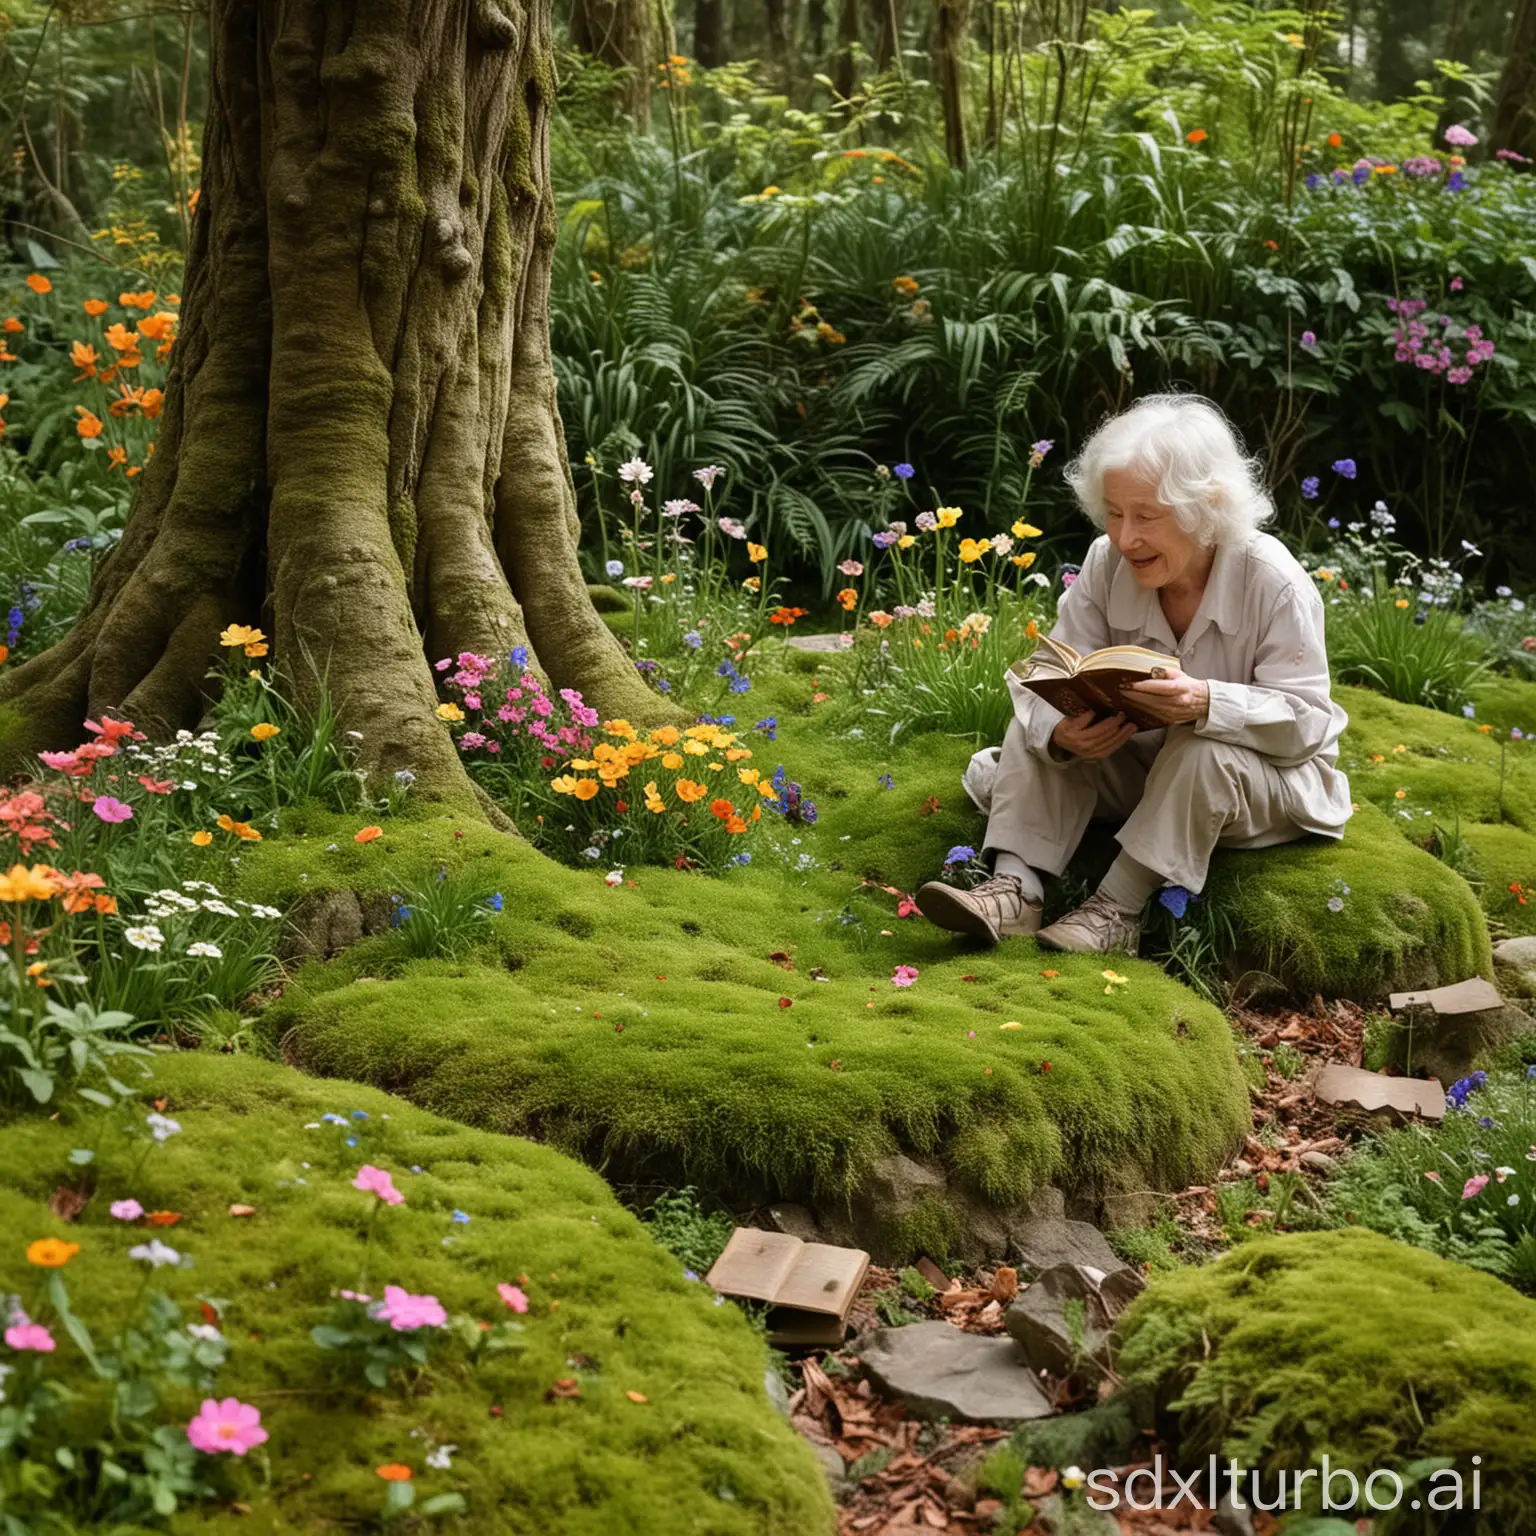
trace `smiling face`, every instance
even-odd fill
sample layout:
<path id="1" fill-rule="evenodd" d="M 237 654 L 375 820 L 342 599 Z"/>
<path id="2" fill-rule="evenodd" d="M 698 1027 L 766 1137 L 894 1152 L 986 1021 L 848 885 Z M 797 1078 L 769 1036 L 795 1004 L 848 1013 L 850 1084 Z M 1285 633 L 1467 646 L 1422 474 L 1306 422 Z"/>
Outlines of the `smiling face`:
<path id="1" fill-rule="evenodd" d="M 1105 530 L 1113 546 L 1125 559 L 1140 587 L 1154 589 L 1187 582 L 1202 584 L 1214 555 L 1178 525 L 1172 510 L 1158 501 L 1156 486 L 1132 469 L 1117 468 L 1104 471 L 1102 488 L 1106 519 Z"/>

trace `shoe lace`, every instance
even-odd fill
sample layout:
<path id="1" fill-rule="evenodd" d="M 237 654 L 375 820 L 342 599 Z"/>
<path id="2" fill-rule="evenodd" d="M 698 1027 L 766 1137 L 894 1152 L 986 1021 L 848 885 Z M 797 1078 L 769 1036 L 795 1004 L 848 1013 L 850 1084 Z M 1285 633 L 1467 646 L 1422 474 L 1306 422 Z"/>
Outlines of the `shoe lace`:
<path id="1" fill-rule="evenodd" d="M 1103 890 L 1096 890 L 1087 899 L 1080 910 L 1085 914 L 1091 914 L 1121 924 L 1128 924 L 1134 922 L 1134 915 L 1125 913 Z"/>

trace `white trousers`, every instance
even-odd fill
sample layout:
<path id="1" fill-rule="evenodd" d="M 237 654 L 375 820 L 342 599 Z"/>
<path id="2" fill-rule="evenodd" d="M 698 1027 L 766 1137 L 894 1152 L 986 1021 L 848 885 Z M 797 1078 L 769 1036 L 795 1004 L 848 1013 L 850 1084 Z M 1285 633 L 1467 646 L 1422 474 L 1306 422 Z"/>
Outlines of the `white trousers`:
<path id="1" fill-rule="evenodd" d="M 976 753 L 961 780 L 969 796 L 988 817 L 985 852 L 1009 851 L 1044 873 L 1060 875 L 1074 855 L 1091 819 L 1122 820 L 1116 839 L 1133 859 L 1195 894 L 1203 889 L 1212 852 L 1219 846 L 1253 849 L 1288 842 L 1306 834 L 1286 813 L 1282 771 L 1260 753 L 1197 736 L 1191 726 L 1175 727 L 1145 746 L 1135 738 L 1109 759 L 1047 763 L 1027 748 L 1022 727 L 1014 721 L 1001 747 Z"/>

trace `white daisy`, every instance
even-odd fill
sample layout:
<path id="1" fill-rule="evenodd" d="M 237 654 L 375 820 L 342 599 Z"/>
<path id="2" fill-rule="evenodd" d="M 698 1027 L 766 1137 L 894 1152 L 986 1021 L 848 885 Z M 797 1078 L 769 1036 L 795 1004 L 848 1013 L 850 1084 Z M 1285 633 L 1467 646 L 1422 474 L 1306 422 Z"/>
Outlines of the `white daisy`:
<path id="1" fill-rule="evenodd" d="M 210 942 L 201 941 L 192 944 L 188 947 L 187 954 L 192 957 L 207 958 L 222 958 L 222 951 L 218 946 Z"/>
<path id="2" fill-rule="evenodd" d="M 204 899 L 201 903 L 202 909 L 232 918 L 240 916 L 236 910 L 223 901 L 211 899 Z"/>
<path id="3" fill-rule="evenodd" d="M 140 927 L 131 927 L 125 930 L 125 939 L 137 949 L 152 952 L 159 952 L 164 943 L 164 934 L 158 927 L 151 924 Z"/>

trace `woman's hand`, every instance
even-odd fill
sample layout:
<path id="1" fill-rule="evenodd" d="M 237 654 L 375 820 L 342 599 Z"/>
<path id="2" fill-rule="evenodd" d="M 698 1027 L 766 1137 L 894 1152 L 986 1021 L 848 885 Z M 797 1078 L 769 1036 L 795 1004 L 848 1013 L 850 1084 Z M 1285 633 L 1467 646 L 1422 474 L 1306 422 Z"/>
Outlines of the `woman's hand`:
<path id="1" fill-rule="evenodd" d="M 1205 681 L 1192 678 L 1175 669 L 1159 668 L 1154 671 L 1152 678 L 1130 685 L 1129 691 L 1135 693 L 1146 710 L 1166 725 L 1205 720 L 1209 709 L 1209 688 Z"/>
<path id="2" fill-rule="evenodd" d="M 1079 715 L 1065 717 L 1055 726 L 1051 739 L 1053 746 L 1080 759 L 1097 760 L 1109 757 L 1119 750 L 1140 727 L 1119 714 L 1106 718 L 1095 725 L 1093 711 L 1087 711 Z"/>

